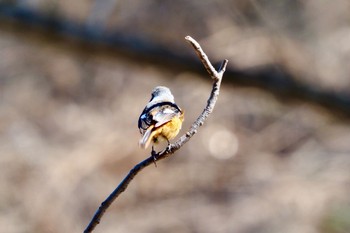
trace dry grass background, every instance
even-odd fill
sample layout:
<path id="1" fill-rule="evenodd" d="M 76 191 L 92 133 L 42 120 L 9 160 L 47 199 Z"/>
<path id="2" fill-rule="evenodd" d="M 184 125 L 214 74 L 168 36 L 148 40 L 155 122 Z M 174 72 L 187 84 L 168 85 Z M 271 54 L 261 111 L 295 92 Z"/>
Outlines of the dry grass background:
<path id="1" fill-rule="evenodd" d="M 7 30 L 0 29 L 0 232 L 9 233 L 32 232 L 82 232 L 98 206 L 135 164 L 148 156 L 148 152 L 138 148 L 137 118 L 150 97 L 150 92 L 155 85 L 165 85 L 171 88 L 178 104 L 186 111 L 185 131 L 203 108 L 212 84 L 196 74 L 181 70 L 172 70 L 119 55 L 87 54 L 74 52 L 67 47 L 22 36 Z M 158 167 L 149 167 L 136 177 L 128 188 L 112 206 L 97 227 L 95 232 L 159 232 L 316 233 L 350 233 L 350 127 L 347 119 L 342 119 L 326 110 L 302 101 L 284 102 L 267 91 L 233 86 L 224 80 L 219 100 L 213 113 L 198 134 L 174 156 L 158 163 Z M 349 92 L 350 26 L 350 5 L 348 1 L 269 1 L 261 0 L 241 1 L 136 1 L 17 1 L 22 6 L 35 8 L 43 12 L 59 12 L 63 18 L 86 23 L 91 26 L 103 25 L 107 31 L 116 29 L 146 38 L 174 49 L 192 52 L 182 37 L 190 35 L 197 39 L 214 62 L 229 58 L 229 64 L 245 69 L 271 64 L 281 64 L 303 82 L 338 92 Z"/>

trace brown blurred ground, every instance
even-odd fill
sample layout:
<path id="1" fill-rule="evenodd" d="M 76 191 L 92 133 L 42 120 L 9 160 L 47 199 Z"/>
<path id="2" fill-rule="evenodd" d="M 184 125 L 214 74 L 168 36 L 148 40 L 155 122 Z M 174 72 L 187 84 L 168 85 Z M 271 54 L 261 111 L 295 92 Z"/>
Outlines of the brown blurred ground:
<path id="1" fill-rule="evenodd" d="M 211 83 L 195 74 L 182 70 L 170 71 L 156 65 L 125 58 L 118 54 L 111 56 L 79 53 L 53 43 L 20 36 L 0 28 L 0 232 L 10 233 L 29 232 L 82 232 L 98 206 L 117 185 L 130 169 L 149 154 L 137 147 L 138 138 L 137 118 L 150 97 L 150 92 L 155 85 L 165 85 L 171 88 L 177 102 L 186 111 L 185 131 L 201 111 L 209 94 Z M 350 127 L 348 122 L 317 106 L 302 102 L 287 103 L 262 90 L 234 87 L 225 81 L 214 112 L 195 137 L 174 156 L 144 170 L 106 213 L 95 232 L 164 232 L 311 233 L 315 232 L 340 233 L 350 232 Z M 336 92 L 349 92 L 350 4 L 346 1 L 203 1 L 195 3 L 184 1 L 110 1 L 94 1 L 21 1 L 22 5 L 45 11 L 55 10 L 65 18 L 94 25 L 104 25 L 106 30 L 119 29 L 127 33 L 140 35 L 172 48 L 192 51 L 182 38 L 188 34 L 198 39 L 214 62 L 227 58 L 231 64 L 243 69 L 269 64 L 282 64 L 302 82 L 327 88 Z"/>

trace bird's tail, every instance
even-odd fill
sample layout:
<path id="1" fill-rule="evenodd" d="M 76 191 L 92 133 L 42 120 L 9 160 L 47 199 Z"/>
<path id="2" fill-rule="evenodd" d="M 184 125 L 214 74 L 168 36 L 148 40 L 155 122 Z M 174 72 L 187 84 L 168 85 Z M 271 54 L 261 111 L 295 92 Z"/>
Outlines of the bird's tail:
<path id="1" fill-rule="evenodd" d="M 153 136 L 152 133 L 153 131 L 152 130 L 154 127 L 154 125 L 151 125 L 146 131 L 143 136 L 140 140 L 139 142 L 139 146 L 143 149 L 146 149 L 149 145 L 151 141 Z"/>

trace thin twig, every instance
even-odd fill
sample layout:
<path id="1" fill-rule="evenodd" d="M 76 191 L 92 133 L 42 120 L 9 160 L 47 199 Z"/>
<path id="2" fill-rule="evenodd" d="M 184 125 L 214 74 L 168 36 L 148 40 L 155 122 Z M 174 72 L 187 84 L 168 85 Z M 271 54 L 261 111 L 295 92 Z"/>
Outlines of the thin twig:
<path id="1" fill-rule="evenodd" d="M 227 66 L 228 60 L 224 60 L 221 65 L 221 66 L 217 72 L 214 67 L 213 67 L 207 56 L 201 48 L 198 42 L 189 36 L 186 36 L 185 39 L 192 45 L 203 64 L 213 80 L 214 81 L 211 93 L 206 106 L 203 111 L 197 119 L 191 126 L 189 131 L 182 136 L 175 143 L 171 144 L 164 150 L 160 152 L 156 153 L 152 155 L 148 158 L 138 164 L 132 169 L 130 170 L 128 174 L 112 193 L 110 194 L 104 202 L 103 201 L 85 230 L 84 233 L 89 233 L 93 231 L 97 224 L 99 224 L 102 217 L 107 209 L 120 194 L 125 191 L 128 185 L 139 172 L 144 168 L 148 166 L 154 162 L 155 158 L 157 161 L 165 158 L 172 154 L 183 146 L 196 133 L 198 128 L 204 124 L 204 122 L 212 111 L 213 111 L 219 92 L 222 78 Z"/>

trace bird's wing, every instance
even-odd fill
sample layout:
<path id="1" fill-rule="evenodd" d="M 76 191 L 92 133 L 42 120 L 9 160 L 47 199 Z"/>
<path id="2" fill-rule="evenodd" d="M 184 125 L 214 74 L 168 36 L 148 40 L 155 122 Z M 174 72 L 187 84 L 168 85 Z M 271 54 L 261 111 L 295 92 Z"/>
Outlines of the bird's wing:
<path id="1" fill-rule="evenodd" d="M 156 111 L 154 111 L 153 118 L 154 122 L 156 122 L 155 126 L 156 128 L 168 122 L 173 118 L 178 115 L 179 115 L 179 113 L 178 109 L 171 107 L 167 106 L 163 106 L 165 107 L 162 107 Z"/>

